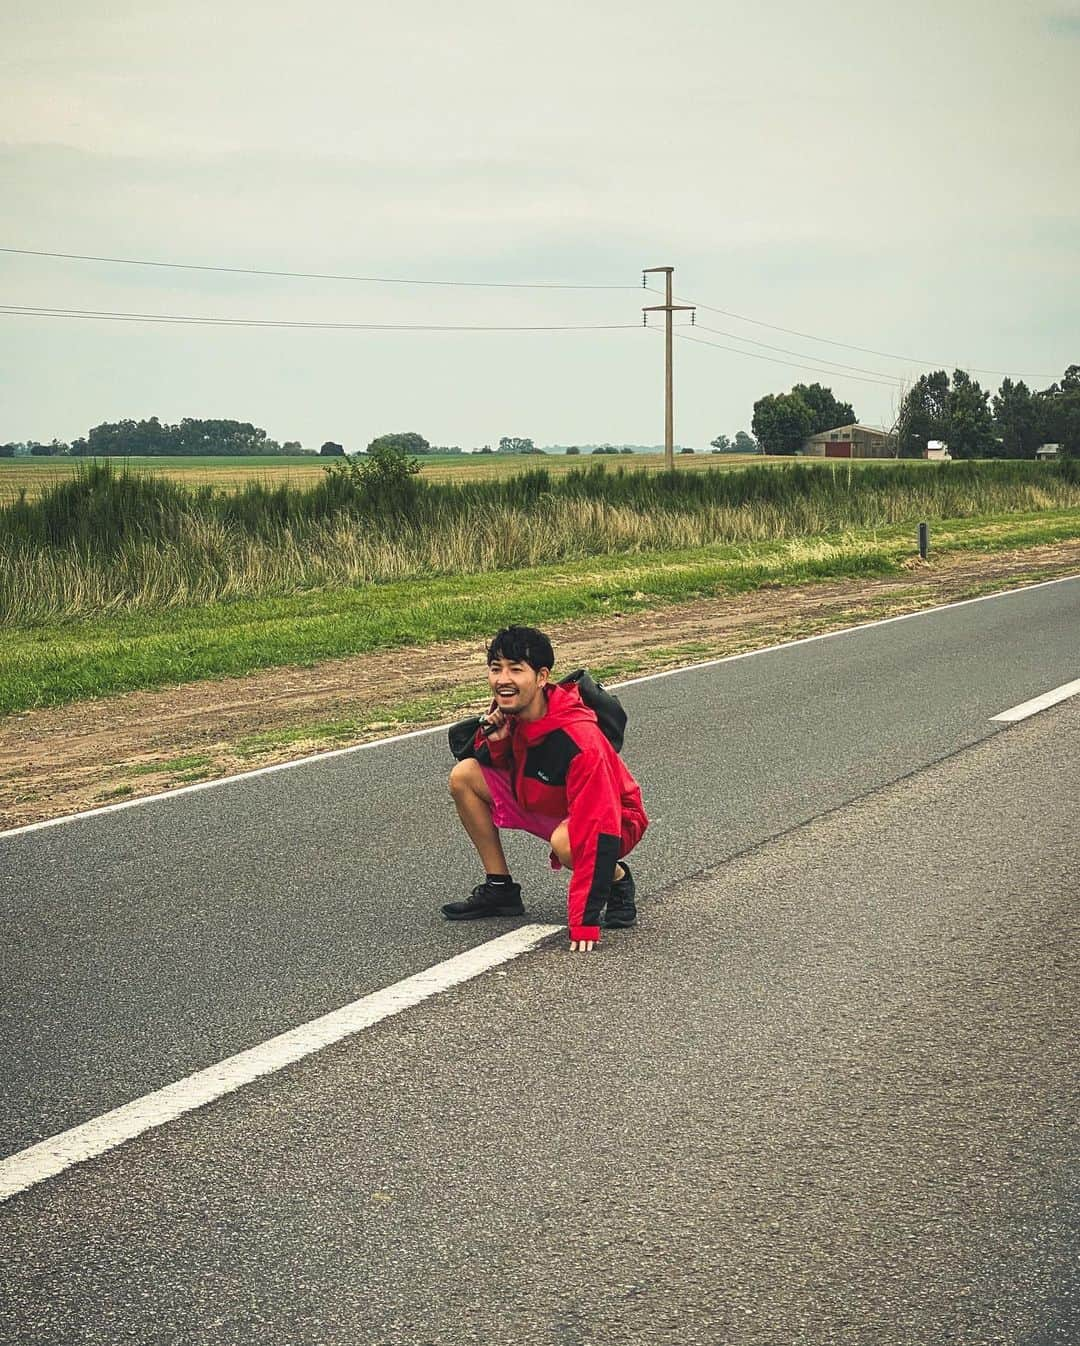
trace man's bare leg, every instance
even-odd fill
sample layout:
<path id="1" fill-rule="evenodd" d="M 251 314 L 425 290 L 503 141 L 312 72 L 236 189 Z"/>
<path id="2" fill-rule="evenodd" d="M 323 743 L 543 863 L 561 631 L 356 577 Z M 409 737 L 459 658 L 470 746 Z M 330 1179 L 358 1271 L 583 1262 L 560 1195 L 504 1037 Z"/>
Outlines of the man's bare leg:
<path id="1" fill-rule="evenodd" d="M 460 820 L 476 850 L 486 873 L 494 875 L 510 873 L 498 831 L 492 820 L 492 800 L 479 763 L 472 757 L 458 763 L 450 773 L 449 786 Z"/>

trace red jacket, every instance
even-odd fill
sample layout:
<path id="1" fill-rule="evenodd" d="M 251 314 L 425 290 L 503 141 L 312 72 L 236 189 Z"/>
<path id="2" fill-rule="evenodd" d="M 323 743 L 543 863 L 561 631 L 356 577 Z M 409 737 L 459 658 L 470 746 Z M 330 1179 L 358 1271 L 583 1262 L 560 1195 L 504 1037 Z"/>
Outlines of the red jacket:
<path id="1" fill-rule="evenodd" d="M 515 796 L 524 809 L 568 821 L 573 870 L 568 897 L 568 921 L 572 940 L 599 940 L 599 914 L 608 896 L 618 858 L 632 850 L 648 826 L 639 786 L 598 726 L 595 712 L 583 704 L 577 686 L 549 684 L 545 691 L 548 707 L 544 716 L 532 721 L 512 720 L 508 737 L 494 741 L 477 732 L 474 747 L 482 762 L 490 752 L 491 766 L 509 770 Z"/>

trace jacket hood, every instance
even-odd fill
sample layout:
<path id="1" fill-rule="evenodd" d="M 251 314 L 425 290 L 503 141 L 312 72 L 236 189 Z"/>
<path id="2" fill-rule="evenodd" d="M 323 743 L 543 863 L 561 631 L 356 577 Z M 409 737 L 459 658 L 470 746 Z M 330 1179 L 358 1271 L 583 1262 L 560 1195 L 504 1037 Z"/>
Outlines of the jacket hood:
<path id="1" fill-rule="evenodd" d="M 557 729 L 566 728 L 571 725 L 589 723 L 596 725 L 598 721 L 594 711 L 582 702 L 578 687 L 574 683 L 566 686 L 550 682 L 546 690 L 548 707 L 546 713 L 536 720 L 519 722 L 518 732 L 527 743 L 535 742 Z"/>

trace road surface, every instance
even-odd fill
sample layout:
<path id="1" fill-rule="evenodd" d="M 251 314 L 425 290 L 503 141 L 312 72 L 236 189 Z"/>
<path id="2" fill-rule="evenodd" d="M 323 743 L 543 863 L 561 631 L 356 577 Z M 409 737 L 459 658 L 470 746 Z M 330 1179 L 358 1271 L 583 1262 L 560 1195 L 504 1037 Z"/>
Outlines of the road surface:
<path id="1" fill-rule="evenodd" d="M 527 1342 L 1074 1342 L 1079 1339 L 1076 1057 L 1080 699 L 1007 727 L 990 716 L 1077 677 L 1080 581 L 1068 581 L 628 686 L 629 756 L 656 819 L 640 855 L 641 927 L 574 961 L 556 941 L 18 1195 L 0 1207 L 0 1321 L 19 1324 L 19 1341 Z M 476 881 L 439 780 L 447 764 L 441 735 L 420 737 L 0 841 L 5 887 L 4 1131 L 8 1155 L 491 938 L 489 926 L 446 926 L 433 914 L 441 897 Z M 535 920 L 560 920 L 562 890 L 527 839 L 512 854 Z"/>

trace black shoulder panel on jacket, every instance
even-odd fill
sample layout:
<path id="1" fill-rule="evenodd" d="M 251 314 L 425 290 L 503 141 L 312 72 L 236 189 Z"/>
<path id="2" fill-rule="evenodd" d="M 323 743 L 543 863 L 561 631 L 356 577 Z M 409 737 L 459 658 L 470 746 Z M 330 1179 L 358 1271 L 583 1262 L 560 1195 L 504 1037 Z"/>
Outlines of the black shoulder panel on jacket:
<path id="1" fill-rule="evenodd" d="M 572 762 L 581 750 L 567 732 L 556 728 L 541 741 L 527 750 L 523 775 L 553 786 L 564 786 Z"/>

